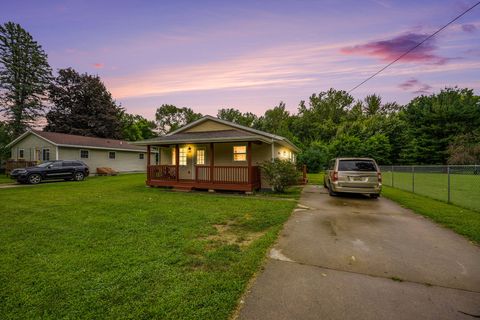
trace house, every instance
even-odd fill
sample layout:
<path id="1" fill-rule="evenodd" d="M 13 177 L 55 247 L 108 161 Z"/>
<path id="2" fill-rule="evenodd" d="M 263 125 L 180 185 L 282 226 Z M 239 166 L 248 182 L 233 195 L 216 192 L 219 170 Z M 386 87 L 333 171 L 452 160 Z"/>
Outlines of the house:
<path id="1" fill-rule="evenodd" d="M 206 116 L 164 136 L 133 143 L 137 145 L 146 146 L 148 155 L 155 148 L 159 153 L 159 164 L 147 163 L 147 178 L 146 185 L 151 186 L 164 186 L 185 189 L 233 190 L 250 192 L 256 189 L 269 187 L 262 177 L 259 166 L 263 161 L 270 161 L 275 158 L 286 159 L 296 162 L 296 153 L 300 150 L 286 138 L 233 123 L 210 116 Z"/>
<path id="2" fill-rule="evenodd" d="M 126 141 L 83 136 L 51 132 L 46 132 L 34 130 L 27 130 L 26 132 L 11 142 L 6 147 L 11 149 L 11 159 L 15 162 L 24 162 L 30 165 L 35 163 L 53 160 L 80 160 L 87 164 L 90 168 L 91 173 L 95 173 L 97 168 L 102 167 L 109 167 L 119 172 L 125 172 L 144 171 L 147 163 L 146 148 L 138 145 L 133 145 Z"/>

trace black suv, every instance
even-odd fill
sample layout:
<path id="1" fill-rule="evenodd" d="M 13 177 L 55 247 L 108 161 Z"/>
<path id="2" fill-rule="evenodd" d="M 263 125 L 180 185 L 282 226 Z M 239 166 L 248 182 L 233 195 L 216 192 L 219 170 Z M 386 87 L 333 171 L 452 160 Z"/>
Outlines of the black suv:
<path id="1" fill-rule="evenodd" d="M 21 183 L 37 184 L 44 180 L 56 180 L 60 179 L 69 180 L 81 181 L 89 175 L 89 169 L 87 165 L 81 161 L 73 160 L 59 160 L 55 161 L 51 161 L 40 164 L 34 167 L 14 169 L 10 174 L 11 179 L 14 179 Z"/>

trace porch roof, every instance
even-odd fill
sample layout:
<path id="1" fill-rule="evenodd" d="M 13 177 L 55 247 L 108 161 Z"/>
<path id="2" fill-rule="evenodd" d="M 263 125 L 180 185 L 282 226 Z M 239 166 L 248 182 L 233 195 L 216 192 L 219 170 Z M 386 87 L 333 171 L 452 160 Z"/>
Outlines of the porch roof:
<path id="1" fill-rule="evenodd" d="M 222 130 L 220 131 L 192 132 L 179 133 L 172 135 L 163 136 L 136 142 L 137 145 L 150 145 L 173 144 L 196 143 L 225 142 L 252 141 L 261 141 L 267 143 L 273 143 L 263 136 L 258 135 L 248 132 L 237 130 Z"/>

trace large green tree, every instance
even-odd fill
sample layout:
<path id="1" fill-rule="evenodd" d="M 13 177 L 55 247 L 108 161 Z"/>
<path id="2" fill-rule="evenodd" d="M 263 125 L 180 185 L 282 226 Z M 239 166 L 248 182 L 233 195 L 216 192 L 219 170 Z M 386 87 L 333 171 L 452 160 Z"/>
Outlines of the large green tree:
<path id="1" fill-rule="evenodd" d="M 421 96 L 413 99 L 406 107 L 402 115 L 408 126 L 408 139 L 415 154 L 409 156 L 410 162 L 414 162 L 418 164 L 447 164 L 448 155 L 448 145 L 459 135 L 466 134 L 480 128 L 480 97 L 474 94 L 473 90 L 469 89 L 451 88 L 445 88 L 437 94 L 433 94 L 429 96 Z"/>
<path id="2" fill-rule="evenodd" d="M 155 122 L 147 119 L 139 115 L 129 114 L 125 112 L 121 115 L 122 129 L 122 133 L 123 139 L 130 141 L 135 141 L 139 140 L 148 139 L 156 136 L 154 130 L 156 126 Z"/>
<path id="3" fill-rule="evenodd" d="M 223 108 L 219 110 L 218 109 L 217 118 L 235 123 L 245 126 L 249 127 L 253 127 L 256 123 L 258 121 L 258 117 L 254 114 L 250 112 L 243 113 L 237 109 L 231 108 Z"/>
<path id="4" fill-rule="evenodd" d="M 32 36 L 18 24 L 12 22 L 8 22 L 0 26 L 0 110 L 10 125 L 15 136 L 20 134 L 33 122 L 42 115 L 45 107 L 47 89 L 51 78 L 51 69 L 48 63 L 46 54 L 38 43 L 34 41 Z"/>
<path id="5" fill-rule="evenodd" d="M 158 108 L 156 112 L 156 118 L 157 128 L 160 134 L 166 134 L 175 130 L 202 117 L 202 113 L 196 113 L 190 108 L 185 107 L 181 108 L 168 104 L 164 104 Z"/>
<path id="6" fill-rule="evenodd" d="M 46 131 L 65 133 L 106 138 L 120 139 L 123 137 L 121 116 L 123 112 L 122 108 L 116 104 L 111 95 L 99 77 L 94 75 L 80 74 L 70 67 L 66 69 L 60 69 L 57 76 L 50 87 L 50 98 L 53 106 L 46 116 L 48 124 L 45 128 Z"/>

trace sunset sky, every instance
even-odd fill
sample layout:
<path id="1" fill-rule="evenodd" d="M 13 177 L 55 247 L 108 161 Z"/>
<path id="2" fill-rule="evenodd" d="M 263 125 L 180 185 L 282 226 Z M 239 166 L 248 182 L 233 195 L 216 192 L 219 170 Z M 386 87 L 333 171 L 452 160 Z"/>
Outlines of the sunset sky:
<path id="1" fill-rule="evenodd" d="M 78 71 L 100 75 L 116 100 L 130 112 L 153 118 L 155 109 L 162 104 L 192 107 L 197 112 L 214 115 L 219 108 L 232 107 L 260 114 L 284 100 L 293 113 L 299 102 L 313 93 L 331 88 L 348 90 L 476 2 L 472 1 L 395 1 L 383 0 L 361 1 L 145 1 L 1 1 L 0 22 L 13 21 L 21 24 L 44 48 L 54 69 L 72 67 Z M 416 95 L 433 93 L 446 86 L 470 87 L 480 94 L 480 6 L 420 47 L 388 70 L 353 92 L 354 97 L 360 99 L 371 93 L 380 94 L 385 101 L 407 102 Z"/>

